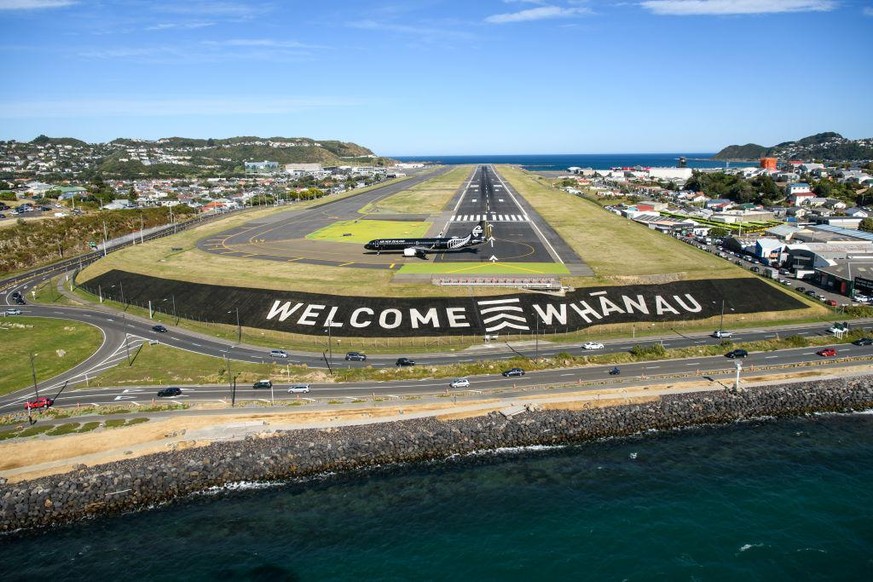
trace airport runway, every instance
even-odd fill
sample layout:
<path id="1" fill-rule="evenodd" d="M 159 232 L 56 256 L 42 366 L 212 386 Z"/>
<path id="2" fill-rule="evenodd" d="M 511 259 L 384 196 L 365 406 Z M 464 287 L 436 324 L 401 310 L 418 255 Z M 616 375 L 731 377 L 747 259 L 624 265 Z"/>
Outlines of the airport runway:
<path id="1" fill-rule="evenodd" d="M 492 166 L 478 166 L 465 184 L 452 199 L 444 212 L 437 216 L 407 216 L 410 220 L 435 222 L 428 236 L 466 236 L 481 219 L 493 224 L 493 240 L 474 248 L 456 252 L 428 255 L 433 260 L 439 262 L 471 262 L 554 263 L 565 264 L 571 275 L 589 276 L 594 274 L 530 206 L 502 180 Z M 410 179 L 301 211 L 291 210 L 226 231 L 199 242 L 197 247 L 208 252 L 230 256 L 319 265 L 382 269 L 395 268 L 409 262 L 419 262 L 421 258 L 403 257 L 401 253 L 371 253 L 348 243 L 307 240 L 306 235 L 339 221 L 350 220 L 367 220 L 358 212 L 364 206 L 390 196 L 449 170 L 442 168 L 434 172 L 423 173 Z"/>

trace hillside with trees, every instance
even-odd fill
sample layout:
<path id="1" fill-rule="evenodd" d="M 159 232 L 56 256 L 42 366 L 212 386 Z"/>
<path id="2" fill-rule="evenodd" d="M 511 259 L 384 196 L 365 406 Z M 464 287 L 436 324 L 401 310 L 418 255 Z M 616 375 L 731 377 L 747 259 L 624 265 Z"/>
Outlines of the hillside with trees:
<path id="1" fill-rule="evenodd" d="M 89 251 L 89 242 L 102 242 L 104 234 L 110 239 L 153 227 L 170 223 L 170 209 L 165 207 L 131 210 L 107 211 L 95 214 L 40 221 L 19 219 L 15 225 L 0 229 L 0 274 L 23 270 L 38 265 L 46 264 Z M 196 215 L 196 211 L 188 206 L 180 205 L 173 208 L 174 217 L 177 222 L 182 222 Z"/>
<path id="2" fill-rule="evenodd" d="M 784 160 L 802 160 L 809 161 L 814 160 L 834 162 L 873 160 L 873 138 L 850 140 L 834 132 L 826 132 L 806 137 L 796 141 L 788 141 L 769 147 L 762 146 L 750 143 L 743 146 L 735 145 L 728 146 L 716 154 L 712 159 L 725 160 L 757 160 L 763 157 L 774 157 Z"/>

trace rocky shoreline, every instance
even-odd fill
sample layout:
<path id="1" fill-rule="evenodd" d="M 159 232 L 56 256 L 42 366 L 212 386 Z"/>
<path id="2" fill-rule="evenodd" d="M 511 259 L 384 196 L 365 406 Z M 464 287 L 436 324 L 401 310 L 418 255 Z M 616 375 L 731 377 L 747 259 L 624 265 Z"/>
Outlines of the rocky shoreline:
<path id="1" fill-rule="evenodd" d="M 847 412 L 873 408 L 873 376 L 786 383 L 734 391 L 686 393 L 664 396 L 654 401 L 580 410 L 531 410 L 508 416 L 498 413 L 451 421 L 427 418 L 324 429 L 303 429 L 151 455 L 92 467 L 81 466 L 71 473 L 0 485 L 0 533 L 51 527 L 93 517 L 139 510 L 218 486 L 241 481 L 274 481 L 381 465 L 443 459 L 453 455 L 507 447 L 570 444 L 610 437 L 628 436 L 648 430 L 666 430 L 704 424 L 725 424 L 759 417 L 788 417 L 823 412 Z"/>

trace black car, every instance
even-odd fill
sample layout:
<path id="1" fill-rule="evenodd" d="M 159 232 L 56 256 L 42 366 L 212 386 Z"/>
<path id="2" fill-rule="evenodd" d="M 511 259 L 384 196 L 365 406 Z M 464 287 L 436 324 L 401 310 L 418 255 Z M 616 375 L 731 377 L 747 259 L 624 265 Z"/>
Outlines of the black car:
<path id="1" fill-rule="evenodd" d="M 14 299 L 16 299 L 22 296 L 20 292 L 16 290 L 12 292 L 11 297 Z"/>
<path id="2" fill-rule="evenodd" d="M 16 304 L 21 305 L 25 305 L 26 303 L 26 301 L 22 298 L 24 297 L 19 296 L 14 299 Z"/>
<path id="3" fill-rule="evenodd" d="M 852 343 L 857 346 L 869 346 L 873 345 L 873 338 L 864 337 L 854 341 Z"/>
<path id="4" fill-rule="evenodd" d="M 359 352 L 348 352 L 345 356 L 345 361 L 366 361 L 366 355 Z"/>
<path id="5" fill-rule="evenodd" d="M 740 358 L 744 358 L 748 356 L 747 350 L 741 349 L 735 349 L 725 354 L 726 357 L 732 359 Z"/>
<path id="6" fill-rule="evenodd" d="M 265 388 L 270 389 L 273 385 L 271 381 L 267 379 L 263 379 L 258 381 L 253 384 L 253 389 Z"/>
<path id="7" fill-rule="evenodd" d="M 182 392 L 180 388 L 176 387 L 168 387 L 161 390 L 157 392 L 158 397 L 172 397 L 181 395 Z"/>
<path id="8" fill-rule="evenodd" d="M 158 324 L 153 326 L 152 325 L 152 330 L 156 332 L 164 333 L 168 331 L 166 327 L 162 325 Z"/>
<path id="9" fill-rule="evenodd" d="M 406 357 L 402 357 L 398 359 L 397 360 L 395 364 L 397 366 L 414 366 L 416 362 Z"/>
<path id="10" fill-rule="evenodd" d="M 524 370 L 520 368 L 516 367 L 517 368 L 512 368 L 508 370 L 503 371 L 502 374 L 505 377 L 524 376 L 525 374 Z"/>

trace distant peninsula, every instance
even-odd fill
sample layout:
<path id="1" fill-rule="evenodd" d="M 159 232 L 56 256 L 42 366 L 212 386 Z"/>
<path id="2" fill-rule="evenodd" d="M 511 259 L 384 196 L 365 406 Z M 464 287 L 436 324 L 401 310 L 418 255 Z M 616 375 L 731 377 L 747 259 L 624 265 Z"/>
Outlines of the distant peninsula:
<path id="1" fill-rule="evenodd" d="M 773 157 L 786 160 L 857 161 L 873 159 L 873 138 L 850 140 L 834 132 L 827 132 L 817 134 L 795 141 L 784 142 L 770 147 L 750 143 L 745 145 L 729 145 L 712 157 L 717 160 L 738 161 L 758 160 L 763 157 Z"/>

